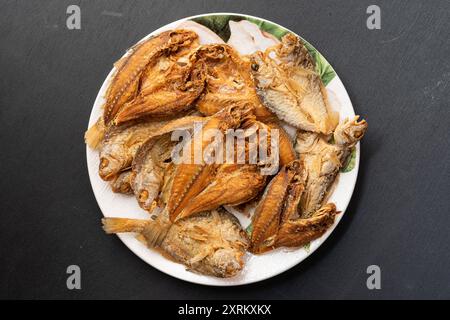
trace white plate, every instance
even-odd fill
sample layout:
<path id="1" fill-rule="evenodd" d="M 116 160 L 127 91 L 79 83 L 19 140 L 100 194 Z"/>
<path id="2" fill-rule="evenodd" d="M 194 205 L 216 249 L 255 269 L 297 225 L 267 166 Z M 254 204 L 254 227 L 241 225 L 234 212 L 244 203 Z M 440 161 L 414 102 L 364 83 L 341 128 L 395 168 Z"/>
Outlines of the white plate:
<path id="1" fill-rule="evenodd" d="M 249 254 L 243 271 L 237 276 L 232 278 L 224 279 L 201 275 L 187 271 L 183 265 L 175 263 L 165 258 L 158 253 L 149 249 L 135 238 L 135 234 L 120 234 L 119 237 L 131 251 L 153 267 L 167 274 L 180 279 L 198 284 L 220 286 L 228 286 L 248 284 L 264 280 L 275 276 L 289 269 L 298 264 L 315 251 L 328 237 L 343 217 L 352 195 L 357 178 L 360 154 L 359 143 L 356 147 L 355 164 L 353 170 L 339 174 L 338 180 L 329 201 L 336 203 L 337 209 L 343 213 L 338 215 L 334 224 L 322 237 L 311 242 L 309 248 L 299 248 L 295 250 L 278 249 L 263 255 L 256 256 Z M 107 183 L 100 179 L 98 172 L 99 157 L 97 152 L 87 147 L 86 151 L 89 176 L 95 197 L 102 212 L 105 217 L 148 218 L 148 214 L 138 206 L 134 196 L 124 195 L 113 193 Z M 341 120 L 355 115 L 352 104 L 346 90 L 339 77 L 336 75 L 326 86 L 332 107 L 340 112 Z M 153 32 L 143 39 L 166 30 L 175 28 L 188 20 L 214 16 L 232 16 L 257 22 L 281 29 L 284 28 L 269 21 L 251 16 L 228 13 L 214 13 L 185 18 L 165 26 Z M 101 114 L 101 107 L 104 102 L 104 96 L 114 69 L 108 75 L 99 91 L 93 106 L 89 121 L 89 127 L 94 124 Z M 99 232 L 103 232 L 99 227 Z"/>

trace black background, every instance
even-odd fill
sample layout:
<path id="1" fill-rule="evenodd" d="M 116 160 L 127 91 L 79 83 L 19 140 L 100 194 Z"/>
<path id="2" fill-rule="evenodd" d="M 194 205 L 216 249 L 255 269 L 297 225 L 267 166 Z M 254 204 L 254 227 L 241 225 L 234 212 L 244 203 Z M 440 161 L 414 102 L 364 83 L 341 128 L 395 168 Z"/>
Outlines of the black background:
<path id="1" fill-rule="evenodd" d="M 256 298 L 292 299 L 299 298 L 450 298 L 449 121 L 450 74 L 449 1 L 173 1 L 3 1 L 0 12 L 0 211 L 0 298 L 62 298 L 66 299 L 95 298 L 180 298 Z M 323 246 L 304 262 L 284 274 L 263 282 L 243 287 L 220 288 L 199 286 L 169 277 L 141 261 L 115 237 L 105 235 L 100 227 L 101 213 L 94 198 L 88 178 L 83 136 L 95 97 L 112 64 L 130 46 L 156 28 L 183 17 L 203 13 L 224 11 L 256 15 L 279 23 L 298 33 L 315 45 L 333 65 L 346 86 L 357 112 L 369 121 L 369 131 L 362 144 L 360 172 L 355 192 L 344 219 Z M 72 264 L 80 265 L 82 272 L 82 289 L 70 291 L 66 288 L 66 267 Z M 382 273 L 382 289 L 370 291 L 366 286 L 366 268 L 373 264 L 380 265 Z M 375 3 L 381 7 L 382 29 L 373 31 L 366 29 L 367 7 Z M 81 30 L 67 30 L 66 25 L 66 8 L 71 3 L 81 7 Z"/>

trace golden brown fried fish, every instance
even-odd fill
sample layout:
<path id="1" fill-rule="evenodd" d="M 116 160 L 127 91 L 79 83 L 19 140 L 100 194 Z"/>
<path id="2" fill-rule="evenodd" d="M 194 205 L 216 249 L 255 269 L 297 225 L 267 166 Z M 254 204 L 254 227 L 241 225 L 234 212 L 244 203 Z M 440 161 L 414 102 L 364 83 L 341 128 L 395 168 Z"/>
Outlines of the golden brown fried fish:
<path id="1" fill-rule="evenodd" d="M 148 230 L 154 224 L 167 224 L 168 231 L 160 237 L 157 246 L 177 261 L 184 264 L 191 270 L 207 275 L 225 278 L 234 276 L 243 269 L 245 252 L 248 245 L 248 240 L 237 219 L 223 209 L 203 212 L 189 218 L 171 224 L 166 210 L 155 220 L 141 220 L 118 218 L 106 218 L 102 219 L 104 229 L 106 233 L 136 232 L 142 235 L 149 247 L 154 247 L 154 242 L 151 238 L 152 234 L 148 235 Z"/>
<path id="2" fill-rule="evenodd" d="M 116 193 L 128 194 L 132 194 L 133 192 L 132 185 L 131 187 L 132 182 L 133 174 L 131 170 L 127 170 L 118 174 L 110 183 L 112 191 Z"/>
<path id="3" fill-rule="evenodd" d="M 292 34 L 287 34 L 282 39 L 282 43 L 268 49 L 264 52 L 258 52 L 252 55 L 251 59 L 253 68 L 252 69 L 258 93 L 264 105 L 277 115 L 280 119 L 300 129 L 327 134 L 331 133 L 336 123 L 336 117 L 329 107 L 325 89 L 319 76 L 315 71 L 315 64 L 307 49 L 299 38 Z"/>
<path id="4" fill-rule="evenodd" d="M 211 143 L 215 143 L 208 134 L 211 129 L 218 130 L 223 134 L 227 129 L 237 128 L 246 119 L 251 116 L 251 107 L 247 103 L 232 105 L 222 110 L 210 117 L 205 123 L 202 129 L 202 133 L 194 137 L 191 142 L 192 150 L 191 154 L 185 155 L 186 160 L 176 166 L 167 207 L 171 221 L 175 221 L 181 211 L 193 197 L 202 191 L 210 182 L 216 171 L 217 167 L 215 164 L 206 164 L 202 155 L 201 159 L 195 159 L 195 148 L 199 148 L 204 151 Z"/>
<path id="5" fill-rule="evenodd" d="M 301 218 L 301 212 L 299 212 L 299 203 L 303 194 L 305 186 L 306 173 L 300 161 L 296 160 L 281 169 L 279 173 L 274 177 L 267 187 L 262 197 L 255 210 L 252 223 L 252 229 L 250 251 L 254 253 L 262 253 L 280 247 L 295 247 L 304 245 L 317 238 L 323 235 L 326 230 L 333 224 L 335 215 L 337 214 L 335 204 L 328 204 L 318 211 L 311 217 L 307 219 Z"/>
<path id="6" fill-rule="evenodd" d="M 104 139 L 101 144 L 99 155 L 100 155 L 99 174 L 102 179 L 107 180 L 111 180 L 118 173 L 131 166 L 133 160 L 137 151 L 142 144 L 150 138 L 157 136 L 179 129 L 191 127 L 197 122 L 205 121 L 205 117 L 191 116 L 186 117 L 164 122 L 153 122 L 127 123 L 123 125 L 109 127 Z"/>
<path id="7" fill-rule="evenodd" d="M 132 184 L 136 198 L 140 206 L 144 209 L 150 211 L 157 205 L 157 199 L 164 181 L 164 177 L 167 167 L 171 160 L 171 153 L 177 141 L 171 141 L 171 134 L 164 134 L 164 135 L 151 138 L 148 140 L 139 148 L 133 161 L 132 168 L 133 175 Z"/>
<path id="8" fill-rule="evenodd" d="M 255 108 L 254 112 L 256 117 L 260 120 L 264 120 L 275 119 L 275 116 L 266 108 L 261 104 L 255 90 L 250 68 L 251 68 L 250 62 L 242 57 L 231 47 L 225 44 L 213 44 L 201 46 L 195 53 L 198 63 L 205 65 L 206 77 L 206 86 L 204 91 L 196 103 L 198 110 L 206 115 L 211 115 L 232 104 L 241 103 L 251 103 Z"/>
<path id="9" fill-rule="evenodd" d="M 334 144 L 330 143 L 321 135 L 315 133 L 299 131 L 295 148 L 304 164 L 307 173 L 306 188 L 300 204 L 302 215 L 304 217 L 310 217 L 314 212 L 320 208 L 326 195 L 330 188 L 338 173 L 340 168 L 344 165 L 352 149 L 363 136 L 368 128 L 366 120 L 358 121 L 358 115 L 352 119 L 348 119 L 338 125 L 334 133 Z"/>
<path id="10" fill-rule="evenodd" d="M 144 74 L 146 69 L 151 65 L 157 64 L 162 57 L 173 54 L 182 49 L 194 45 L 196 46 L 197 34 L 194 32 L 186 30 L 170 30 L 141 42 L 134 46 L 127 55 L 116 63 L 116 71 L 106 94 L 106 101 L 104 107 L 104 114 L 103 116 L 105 124 L 109 124 L 116 116 L 126 103 L 135 98 L 138 93 L 142 75 Z"/>

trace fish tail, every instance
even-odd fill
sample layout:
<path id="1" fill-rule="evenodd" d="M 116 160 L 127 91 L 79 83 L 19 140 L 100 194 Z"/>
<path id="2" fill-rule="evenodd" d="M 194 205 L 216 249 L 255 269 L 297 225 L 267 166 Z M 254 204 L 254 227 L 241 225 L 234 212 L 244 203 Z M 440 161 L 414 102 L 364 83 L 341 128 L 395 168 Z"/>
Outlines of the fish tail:
<path id="1" fill-rule="evenodd" d="M 127 232 L 136 232 L 140 233 L 149 222 L 148 220 L 131 219 L 123 218 L 103 218 L 102 221 L 103 226 L 103 230 L 108 234 L 122 233 Z"/>
<path id="2" fill-rule="evenodd" d="M 156 220 L 150 222 L 142 229 L 142 234 L 145 238 L 148 246 L 151 247 L 156 247 L 161 245 L 167 234 L 172 224 L 169 219 L 168 212 L 166 208 L 159 214 Z"/>
<path id="3" fill-rule="evenodd" d="M 160 246 L 163 241 L 165 238 L 172 224 L 168 223 L 161 223 L 161 222 L 157 220 L 150 223 L 143 229 L 142 234 L 145 238 L 148 246 L 151 247 L 155 247 Z"/>
<path id="4" fill-rule="evenodd" d="M 96 123 L 89 128 L 86 132 L 84 138 L 85 138 L 85 142 L 89 147 L 93 149 L 97 149 L 100 143 L 103 139 L 105 134 L 105 127 L 103 119 L 103 117 L 100 117 L 96 122 Z"/>

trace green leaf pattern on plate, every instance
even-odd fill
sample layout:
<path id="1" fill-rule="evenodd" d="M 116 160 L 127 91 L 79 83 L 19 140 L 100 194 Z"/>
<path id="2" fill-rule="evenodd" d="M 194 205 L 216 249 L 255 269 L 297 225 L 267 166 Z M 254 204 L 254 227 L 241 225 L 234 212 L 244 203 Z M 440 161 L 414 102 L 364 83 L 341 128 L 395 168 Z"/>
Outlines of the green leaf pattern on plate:
<path id="1" fill-rule="evenodd" d="M 250 223 L 245 230 L 249 238 L 250 236 L 251 238 L 251 236 L 253 229 L 253 225 L 254 224 Z"/>
<path id="2" fill-rule="evenodd" d="M 310 253 L 310 248 L 311 242 L 309 242 L 309 243 L 303 246 L 303 249 L 308 253 Z"/>
<path id="3" fill-rule="evenodd" d="M 225 43 L 229 39 L 230 35 L 229 21 L 234 17 L 230 15 L 213 15 L 209 16 L 203 16 L 191 19 L 196 22 L 208 28 L 218 35 Z"/>
<path id="4" fill-rule="evenodd" d="M 340 171 L 344 173 L 348 172 L 354 169 L 356 160 L 356 147 L 353 147 L 351 151 L 351 153 L 348 159 L 346 164 L 342 167 Z"/>
<path id="5" fill-rule="evenodd" d="M 236 21 L 247 20 L 257 25 L 262 30 L 274 36 L 280 40 L 285 34 L 289 32 L 287 29 L 270 22 L 251 17 L 231 15 L 211 15 L 209 16 L 203 16 L 192 19 L 194 21 L 205 26 L 217 34 L 222 39 L 226 42 L 229 39 L 230 35 L 229 21 Z M 316 65 L 316 72 L 320 75 L 321 79 L 326 87 L 336 75 L 335 71 L 328 62 L 311 44 L 304 40 L 303 40 L 308 50 L 315 61 Z"/>
<path id="6" fill-rule="evenodd" d="M 321 79 L 325 86 L 327 86 L 335 76 L 336 74 L 333 68 L 332 67 L 324 57 L 309 43 L 305 41 L 305 45 L 308 50 L 313 58 L 314 58 L 316 65 L 316 72 L 320 75 Z"/>

